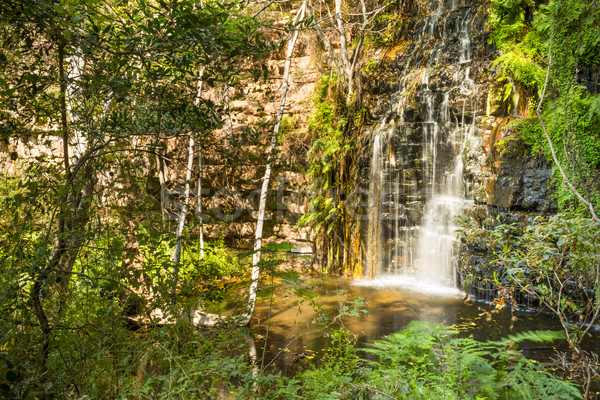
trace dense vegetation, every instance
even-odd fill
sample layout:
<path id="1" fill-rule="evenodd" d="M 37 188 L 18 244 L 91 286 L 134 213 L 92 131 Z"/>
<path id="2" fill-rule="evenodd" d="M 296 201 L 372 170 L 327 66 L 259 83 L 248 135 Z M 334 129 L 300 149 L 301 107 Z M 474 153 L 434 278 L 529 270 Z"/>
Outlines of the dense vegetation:
<path id="1" fill-rule="evenodd" d="M 357 133 L 367 117 L 360 86 L 362 46 L 386 40 L 368 35 L 370 24 L 394 21 L 394 13 L 419 11 L 424 2 L 342 2 L 245 3 L 204 0 L 8 0 L 0 3 L 0 148 L 17 143 L 20 150 L 2 156 L 15 169 L 0 176 L 0 397 L 13 399 L 86 398 L 189 399 L 230 395 L 239 398 L 488 398 L 581 398 L 576 387 L 549 374 L 537 363 L 525 359 L 515 346 L 523 340 L 555 340 L 563 336 L 537 332 L 494 343 L 480 343 L 447 327 L 414 324 L 364 350 L 377 360 L 362 358 L 355 346 L 355 335 L 343 328 L 343 320 L 361 312 L 347 304 L 320 323 L 332 342 L 323 359 L 291 379 L 265 374 L 265 359 L 257 357 L 251 332 L 239 318 L 216 318 L 208 329 L 197 327 L 206 310 L 221 311 L 225 302 L 232 317 L 253 310 L 250 271 L 251 256 L 260 256 L 255 265 L 270 284 L 258 296 L 272 297 L 274 282 L 283 282 L 318 309 L 313 291 L 294 273 L 279 270 L 286 245 L 266 246 L 244 255 L 226 246 L 222 240 L 204 244 L 202 208 L 197 198 L 197 213 L 190 213 L 191 164 L 210 146 L 219 156 L 243 145 L 264 147 L 264 142 L 282 140 L 277 131 L 288 126 L 280 116 L 216 138 L 227 116 L 228 101 L 243 95 L 241 84 L 269 80 L 268 59 L 280 57 L 283 45 L 301 29 L 312 30 L 331 59 L 315 91 L 307 129 L 311 137 L 309 174 L 314 184 L 312 208 L 302 221 L 316 231 L 324 266 L 339 272 L 349 226 L 342 201 L 352 184 L 351 171 Z M 542 112 L 544 120 L 554 120 L 551 135 L 569 179 L 594 207 L 600 200 L 594 183 L 600 161 L 598 143 L 599 97 L 584 90 L 574 73 L 580 64 L 598 64 L 598 14 L 595 2 L 561 0 L 537 6 L 531 2 L 492 1 L 491 27 L 501 55 L 497 62 L 505 101 L 521 93 L 537 102 L 544 100 L 545 66 L 550 63 L 552 87 L 547 91 Z M 572 315 L 597 318 L 598 301 L 590 289 L 597 281 L 597 226 L 574 216 L 564 228 L 562 219 L 541 223 L 518 235 L 474 230 L 468 235 L 518 241 L 497 252 L 518 285 L 533 288 L 531 280 L 556 274 L 560 282 L 575 280 L 587 302 L 554 297 L 553 281 L 533 293 L 566 320 L 565 338 L 577 349 L 587 332 L 567 324 Z M 190 173 L 181 182 L 187 189 L 175 195 L 180 206 L 171 209 L 164 181 L 168 163 Z M 540 123 L 530 120 L 520 125 L 523 139 L 547 155 Z M 560 184 L 559 202 L 571 216 L 591 212 Z M 169 160 L 169 146 L 187 147 L 190 152 Z M 285 24 L 274 25 L 272 15 L 285 14 Z M 327 41 L 327 32 L 336 32 L 336 46 Z M 293 9 L 305 19 L 290 22 Z M 200 166 L 197 179 L 199 192 L 202 178 Z M 28 160 L 19 151 L 34 154 Z M 186 223 L 187 214 L 197 217 Z"/>
<path id="2" fill-rule="evenodd" d="M 594 1 L 550 1 L 546 4 L 525 0 L 514 1 L 494 0 L 491 4 L 490 23 L 492 30 L 491 40 L 499 47 L 500 55 L 494 62 L 500 69 L 497 80 L 501 85 L 501 94 L 509 109 L 514 108 L 513 115 L 520 115 L 526 121 L 517 121 L 524 141 L 533 147 L 533 151 L 543 153 L 548 159 L 552 159 L 550 145 L 557 152 L 557 160 L 565 172 L 562 176 L 556 167 L 557 199 L 562 212 L 589 215 L 600 202 L 596 180 L 600 158 L 600 138 L 598 134 L 600 95 L 590 88 L 586 72 L 595 69 L 600 62 L 599 12 Z M 592 210 L 576 198 L 574 188 L 593 205 Z M 542 127 L 544 121 L 552 143 L 546 139 Z M 539 119 L 536 114 L 537 105 L 542 105 Z M 567 179 L 573 183 L 573 189 L 567 183 Z"/>
<path id="3" fill-rule="evenodd" d="M 473 219 L 462 219 L 459 237 L 463 246 L 491 258 L 490 269 L 486 270 L 465 264 L 465 285 L 492 282 L 497 289 L 497 304 L 512 302 L 514 308 L 517 298 L 528 298 L 557 317 L 562 325 L 571 350 L 569 370 L 572 377 L 577 376 L 584 382 L 584 393 L 588 396 L 592 379 L 597 373 L 596 355 L 585 352 L 583 346 L 591 326 L 597 323 L 600 310 L 598 256 L 600 189 L 597 178 L 600 171 L 600 120 L 598 115 L 600 99 L 597 88 L 589 80 L 589 72 L 598 67 L 600 50 L 600 12 L 595 1 L 572 1 L 552 0 L 547 2 L 491 0 L 490 16 L 491 41 L 497 45 L 501 55 L 493 62 L 499 72 L 496 76 L 499 93 L 515 119 L 513 123 L 519 138 L 529 145 L 533 154 L 540 154 L 553 164 L 555 196 L 561 214 L 551 216 L 537 216 L 527 228 L 519 224 L 482 226 Z"/>

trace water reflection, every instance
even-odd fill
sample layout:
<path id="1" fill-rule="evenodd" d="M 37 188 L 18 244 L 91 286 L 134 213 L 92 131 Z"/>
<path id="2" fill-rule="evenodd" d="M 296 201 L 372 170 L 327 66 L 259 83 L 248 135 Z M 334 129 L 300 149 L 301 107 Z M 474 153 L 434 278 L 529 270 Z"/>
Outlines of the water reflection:
<path id="1" fill-rule="evenodd" d="M 464 335 L 471 335 L 478 340 L 496 340 L 509 334 L 532 330 L 561 330 L 560 325 L 549 316 L 532 313 L 518 313 L 511 332 L 511 313 L 507 310 L 493 316 L 491 322 L 481 315 L 483 310 L 490 310 L 486 304 L 476 302 L 471 306 L 464 304 L 462 294 L 455 289 L 435 290 L 431 287 L 421 287 L 407 279 L 385 277 L 378 280 L 363 282 L 329 278 L 322 281 L 317 290 L 318 296 L 315 300 L 330 317 L 335 315 L 340 303 L 353 301 L 359 298 L 365 299 L 367 313 L 357 317 L 348 317 L 343 320 L 344 326 L 359 336 L 359 348 L 369 342 L 403 329 L 410 321 L 417 320 L 450 325 L 460 325 L 465 328 Z M 265 365 L 269 364 L 267 372 L 279 372 L 289 376 L 309 362 L 317 361 L 328 346 L 329 341 L 325 334 L 327 330 L 321 328 L 322 315 L 306 302 L 300 305 L 293 303 L 299 299 L 280 288 L 275 292 L 265 357 Z M 263 352 L 269 309 L 269 299 L 264 299 L 257 306 L 256 313 L 259 323 L 253 325 L 259 357 Z M 555 353 L 556 349 L 567 351 L 563 343 L 543 344 L 525 345 L 524 354 L 531 358 L 547 360 Z M 600 351 L 598 341 L 590 339 L 591 350 Z"/>

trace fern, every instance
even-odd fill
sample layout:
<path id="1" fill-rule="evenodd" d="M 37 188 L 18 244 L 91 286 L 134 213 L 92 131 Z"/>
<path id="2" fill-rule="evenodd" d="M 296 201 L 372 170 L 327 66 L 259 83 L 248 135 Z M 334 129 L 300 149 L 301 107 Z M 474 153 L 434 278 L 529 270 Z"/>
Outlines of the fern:
<path id="1" fill-rule="evenodd" d="M 599 122 L 600 122 L 600 95 L 597 95 L 593 97 L 593 101 L 591 102 L 587 117 L 590 123 Z"/>
<path id="2" fill-rule="evenodd" d="M 553 332 L 551 331 L 529 331 L 525 332 L 522 332 L 515 335 L 510 335 L 506 338 L 501 340 L 498 342 L 500 345 L 507 346 L 512 342 L 519 343 L 526 341 L 532 341 L 538 343 L 547 343 L 559 340 L 563 340 L 566 338 L 564 332 L 560 331 Z"/>
<path id="3" fill-rule="evenodd" d="M 368 362 L 373 370 L 369 378 L 369 384 L 399 398 L 422 399 L 436 398 L 459 399 L 474 399 L 478 398 L 497 399 L 503 398 L 520 399 L 572 399 L 580 397 L 575 387 L 552 376 L 543 371 L 540 365 L 523 357 L 521 353 L 508 347 L 513 343 L 521 343 L 525 341 L 548 342 L 564 338 L 564 332 L 531 331 L 512 335 L 499 341 L 478 342 L 471 337 L 465 338 L 456 338 L 456 331 L 442 325 L 413 321 L 404 330 L 374 342 L 364 351 L 379 358 L 375 361 Z M 392 384 L 393 379 L 399 379 L 402 385 Z"/>
<path id="4" fill-rule="evenodd" d="M 503 380 L 505 387 L 507 398 L 516 398 L 526 400 L 543 399 L 564 400 L 581 398 L 580 394 L 574 386 L 561 381 L 542 371 L 540 366 L 531 362 L 520 362 L 510 369 Z"/>

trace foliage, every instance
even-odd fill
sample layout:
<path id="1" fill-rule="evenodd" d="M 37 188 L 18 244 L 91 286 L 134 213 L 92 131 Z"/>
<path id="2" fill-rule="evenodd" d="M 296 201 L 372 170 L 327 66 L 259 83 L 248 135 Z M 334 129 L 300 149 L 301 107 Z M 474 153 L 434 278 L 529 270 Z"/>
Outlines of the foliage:
<path id="1" fill-rule="evenodd" d="M 53 371 L 42 385 L 39 377 L 35 377 L 33 367 L 28 359 L 6 361 L 7 368 L 0 361 L 0 372 L 4 375 L 11 370 L 18 376 L 7 385 L 13 398 L 44 398 L 75 396 L 85 396 L 96 399 L 106 398 L 159 399 L 190 398 L 214 398 L 220 390 L 235 390 L 246 381 L 249 386 L 253 383 L 252 365 L 244 354 L 248 354 L 246 346 L 247 340 L 243 331 L 225 326 L 209 331 L 192 329 L 184 323 L 171 327 L 167 326 L 147 331 L 132 332 L 117 322 L 120 318 L 116 308 L 111 311 L 104 313 L 94 320 L 84 320 L 92 327 L 100 328 L 101 333 L 89 334 L 66 333 L 57 340 L 56 346 L 60 348 L 62 354 L 50 358 L 49 370 Z"/>
<path id="2" fill-rule="evenodd" d="M 571 178 L 579 187 L 587 188 L 587 194 L 595 204 L 600 204 L 600 195 L 594 184 L 594 170 L 600 169 L 600 137 L 594 115 L 594 106 L 600 99 L 600 95 L 592 95 L 578 88 L 571 97 L 569 112 L 562 108 L 559 101 L 549 102 L 548 106 L 543 114 L 544 120 L 550 122 L 549 133 L 553 143 L 559 154 L 559 159 L 562 165 L 570 167 L 572 171 Z M 521 138 L 532 148 L 533 152 L 543 154 L 547 159 L 551 159 L 551 153 L 538 120 L 527 120 L 518 125 Z M 558 172 L 555 176 L 556 197 L 561 210 L 574 214 L 581 213 L 585 214 L 585 210 L 581 209 L 574 194 L 566 186 L 561 184 L 562 179 Z M 577 132 L 576 140 L 565 133 L 569 131 Z M 575 147 L 571 153 L 563 151 L 570 146 Z"/>
<path id="3" fill-rule="evenodd" d="M 578 71 L 581 66 L 592 67 L 600 62 L 598 49 L 600 44 L 599 15 L 596 3 L 588 0 L 567 1 L 563 0 L 554 0 L 541 5 L 529 0 L 492 0 L 491 5 L 489 23 L 492 28 L 491 39 L 501 51 L 499 56 L 493 63 L 501 69 L 496 78 L 501 88 L 503 102 L 512 99 L 513 105 L 519 102 L 519 97 L 532 97 L 533 105 L 540 100 L 546 77 L 546 67 L 549 67 L 549 81 L 542 116 L 549 128 L 549 132 L 560 163 L 566 171 L 570 181 L 594 204 L 600 204 L 600 195 L 594 178 L 600 162 L 600 151 L 598 147 L 597 112 L 598 96 L 588 92 L 578 77 Z M 540 121 L 526 121 L 521 126 L 524 140 L 550 159 L 550 148 L 542 131 Z M 579 205 L 576 197 L 568 186 L 562 184 L 563 177 L 556 168 L 557 196 L 561 210 L 586 215 L 587 211 Z"/>
<path id="4" fill-rule="evenodd" d="M 246 348 L 247 341 L 243 331 L 225 326 L 209 332 L 191 328 L 187 319 L 181 319 L 171 326 L 141 328 L 140 323 L 151 310 L 158 306 L 164 309 L 168 302 L 168 283 L 164 281 L 172 240 L 166 240 L 164 233 L 151 225 L 138 231 L 139 251 L 141 258 L 129 247 L 133 240 L 119 225 L 98 219 L 93 221 L 86 241 L 74 265 L 66 302 L 55 296 L 47 296 L 45 305 L 54 333 L 46 372 L 40 375 L 37 344 L 41 341 L 36 319 L 29 305 L 29 290 L 35 280 L 36 264 L 44 259 L 28 258 L 31 264 L 23 266 L 23 256 L 29 254 L 43 256 L 43 231 L 36 233 L 28 231 L 37 227 L 38 218 L 18 219 L 18 226 L 11 225 L 16 212 L 31 205 L 35 212 L 35 201 L 30 201 L 23 181 L 12 177 L 3 181 L 0 198 L 4 212 L 0 218 L 0 223 L 10 235 L 0 237 L 0 307 L 3 317 L 0 321 L 0 398 L 48 398 L 86 395 L 91 398 L 204 398 L 217 396 L 217 384 L 223 387 L 254 379 Z M 208 245 L 206 266 L 214 262 L 212 269 L 222 274 L 240 265 L 237 257 L 226 250 L 222 242 Z M 181 281 L 181 292 L 200 283 L 199 276 L 213 276 L 211 272 L 186 270 L 186 280 Z M 144 262 L 139 269 L 129 267 L 130 258 Z M 8 242 L 16 239 L 22 244 L 17 248 Z M 211 294 L 205 293 L 206 301 L 214 297 L 216 290 Z M 154 296 L 144 296 L 149 287 Z M 20 228 L 21 232 L 13 233 L 15 228 Z M 195 292 L 194 302 L 200 299 Z"/>
<path id="5" fill-rule="evenodd" d="M 348 112 L 345 102 L 340 93 L 335 88 L 337 84 L 335 75 L 328 76 L 324 74 L 316 87 L 313 101 L 314 105 L 308 120 L 308 127 L 313 139 L 313 144 L 308 154 L 310 162 L 308 173 L 312 180 L 312 197 L 309 210 L 301 219 L 300 225 L 311 225 L 318 235 L 328 235 L 334 230 L 338 229 L 343 221 L 344 212 L 343 205 L 338 196 L 345 184 L 343 160 L 351 148 L 351 142 L 345 133 L 347 126 L 346 116 Z"/>
<path id="6" fill-rule="evenodd" d="M 590 327 L 597 322 L 600 309 L 600 301 L 596 289 L 600 281 L 600 270 L 598 269 L 597 256 L 600 251 L 600 225 L 588 219 L 578 218 L 566 218 L 560 214 L 547 219 L 537 218 L 533 224 L 522 230 L 513 225 L 501 225 L 492 230 L 484 230 L 467 223 L 460 231 L 460 238 L 468 246 L 475 247 L 493 254 L 494 271 L 493 276 L 478 276 L 480 272 L 470 271 L 470 266 L 464 266 L 474 279 L 487 279 L 499 286 L 512 288 L 517 292 L 522 292 L 556 315 L 563 326 L 569 346 L 579 353 Z"/>
<path id="7" fill-rule="evenodd" d="M 183 281 L 190 282 L 240 277 L 244 275 L 245 268 L 237 253 L 227 247 L 222 239 L 213 242 L 205 240 L 205 257 L 201 260 L 197 239 L 188 236 L 184 242 L 185 251 L 182 256 L 180 271 L 180 276 Z M 168 268 L 175 243 L 175 239 L 170 231 L 148 231 L 142 226 L 140 230 L 140 238 L 144 243 L 141 247 L 141 252 L 146 260 L 149 269 L 154 269 L 158 275 L 154 277 L 160 280 L 163 272 Z"/>
<path id="8" fill-rule="evenodd" d="M 539 34 L 531 25 L 531 21 L 527 21 L 526 14 L 532 10 L 534 2 L 530 0 L 492 0 L 490 7 L 489 24 L 492 28 L 492 33 L 489 40 L 497 45 L 501 53 L 497 59 L 493 62 L 493 66 L 500 66 L 500 74 L 496 78 L 498 82 L 503 84 L 503 101 L 513 96 L 518 90 L 515 84 L 533 91 L 535 95 L 539 96 L 544 82 L 545 70 L 540 64 L 541 58 L 545 53 L 544 43 Z"/>
<path id="9" fill-rule="evenodd" d="M 498 44 L 498 47 L 503 50 L 522 41 L 523 37 L 527 34 L 528 28 L 526 14 L 535 4 L 533 0 L 491 0 L 490 5 L 489 24 L 493 29 L 490 40 Z"/>
<path id="10" fill-rule="evenodd" d="M 213 242 L 205 242 L 205 260 L 199 259 L 199 252 L 191 245 L 186 255 L 188 262 L 193 266 L 195 271 L 190 271 L 188 280 L 198 279 L 205 280 L 215 279 L 232 278 L 243 276 L 246 270 L 245 266 L 240 259 L 239 255 L 225 245 L 223 239 Z"/>
<path id="11" fill-rule="evenodd" d="M 572 170 L 578 171 L 570 177 L 579 187 L 586 187 L 588 197 L 596 204 L 600 204 L 600 196 L 594 184 L 596 171 L 600 166 L 600 140 L 595 122 L 590 118 L 591 109 L 600 96 L 592 96 L 583 92 L 582 96 L 573 99 L 572 113 L 568 116 L 553 103 L 543 114 L 544 119 L 551 122 L 550 133 L 554 146 L 559 152 L 558 156 L 562 165 L 570 165 Z M 519 132 L 519 136 L 531 149 L 533 155 L 540 154 L 551 160 L 550 150 L 538 119 L 519 120 L 516 125 Z M 562 212 L 571 216 L 575 216 L 579 214 L 586 215 L 587 211 L 577 200 L 576 196 L 567 186 L 562 183 L 562 178 L 555 168 L 554 181 L 555 191 L 554 195 Z M 573 142 L 562 133 L 573 124 L 578 133 L 577 150 L 569 154 L 564 152 L 565 147 Z M 581 165 L 585 161 L 585 168 Z"/>
<path id="12" fill-rule="evenodd" d="M 327 350 L 319 367 L 306 370 L 299 376 L 301 391 L 301 398 L 310 399 L 331 399 L 342 398 L 343 387 L 345 383 L 351 382 L 359 362 L 359 358 L 355 346 L 357 338 L 353 333 L 343 327 L 326 334 L 331 339 L 331 343 Z M 295 393 L 300 387 L 290 386 L 293 395 L 289 394 L 285 397 L 291 398 L 299 395 Z"/>
<path id="13" fill-rule="evenodd" d="M 186 333 L 183 324 L 163 329 L 163 334 L 176 340 L 171 348 L 167 340 L 144 342 L 135 330 L 152 322 L 148 315 L 158 307 L 168 312 L 167 252 L 172 244 L 163 234 L 172 227 L 147 223 L 157 214 L 152 191 L 152 160 L 167 139 L 193 134 L 200 139 L 220 125 L 222 109 L 211 101 L 197 98 L 198 73 L 204 69 L 203 81 L 206 86 L 233 85 L 243 76 L 250 78 L 262 76 L 261 58 L 274 47 L 264 36 L 260 22 L 248 16 L 242 4 L 231 2 L 224 4 L 214 1 L 109 1 L 11 0 L 0 3 L 0 140 L 10 148 L 33 142 L 40 154 L 29 159 L 17 152 L 11 161 L 18 170 L 14 177 L 1 181 L 0 309 L 2 313 L 0 345 L 3 372 L 9 375 L 11 396 L 24 397 L 27 389 L 32 397 L 76 397 L 117 398 L 120 390 L 135 391 L 141 386 L 132 370 L 144 375 L 147 366 L 130 363 L 151 347 L 160 366 L 150 372 L 154 389 L 139 397 L 174 396 L 175 387 L 187 387 L 164 374 L 166 361 L 186 365 L 194 361 L 179 338 L 188 337 L 193 344 L 198 332 Z M 188 251 L 185 270 L 186 288 L 193 289 L 199 280 L 244 273 L 236 256 L 219 243 L 209 249 L 204 263 L 196 263 Z M 180 367 L 179 375 L 205 366 Z"/>
<path id="14" fill-rule="evenodd" d="M 354 368 L 340 371 L 338 364 L 325 361 L 317 369 L 306 371 L 288 386 L 288 398 L 329 399 L 362 398 L 428 399 L 435 398 L 458 399 L 545 399 L 572 399 L 581 397 L 575 387 L 543 371 L 541 365 L 522 356 L 516 346 L 523 341 L 549 342 L 564 337 L 559 334 L 550 332 L 529 332 L 509 337 L 498 342 L 479 342 L 471 338 L 457 337 L 455 331 L 444 326 L 413 321 L 403 330 L 371 344 L 365 351 L 377 357 L 376 360 L 357 359 L 353 346 L 341 346 L 350 336 L 342 330 L 335 333 L 344 339 L 332 344 L 332 352 L 339 352 L 338 360 L 348 360 Z"/>
<path id="15" fill-rule="evenodd" d="M 398 32 L 402 31 L 402 25 L 404 21 L 402 17 L 407 14 L 402 13 L 398 8 L 398 4 L 388 3 L 386 8 L 376 16 L 373 22 L 374 27 L 372 35 L 366 37 L 365 42 L 367 48 L 380 48 L 391 47 L 397 44 L 398 37 Z"/>

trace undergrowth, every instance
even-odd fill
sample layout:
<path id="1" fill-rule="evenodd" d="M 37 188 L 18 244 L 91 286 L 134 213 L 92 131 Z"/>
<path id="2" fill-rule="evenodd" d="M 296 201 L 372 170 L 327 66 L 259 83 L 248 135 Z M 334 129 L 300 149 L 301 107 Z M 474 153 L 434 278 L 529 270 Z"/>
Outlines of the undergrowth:
<path id="1" fill-rule="evenodd" d="M 375 360 L 360 358 L 354 345 L 355 337 L 343 327 L 332 334 L 334 338 L 320 366 L 305 371 L 287 383 L 284 398 L 307 399 L 504 399 L 575 399 L 581 397 L 576 387 L 547 373 L 540 364 L 523 357 L 517 346 L 524 341 L 549 342 L 565 337 L 559 333 L 537 331 L 510 336 L 497 342 L 478 342 L 471 337 L 461 338 L 453 328 L 423 322 L 413 321 L 403 330 L 372 343 L 363 351 L 374 356 Z"/>

